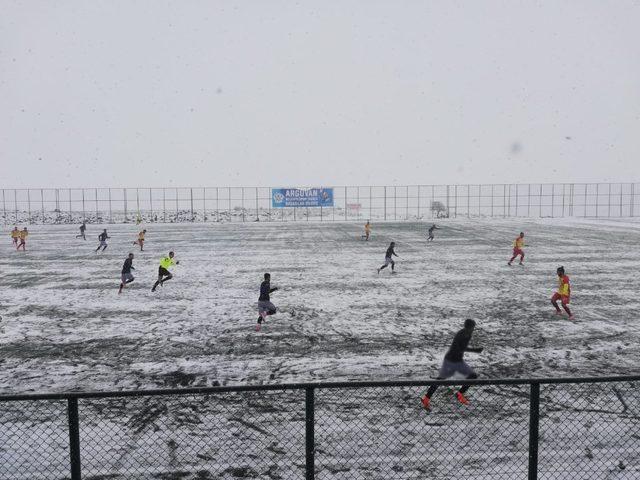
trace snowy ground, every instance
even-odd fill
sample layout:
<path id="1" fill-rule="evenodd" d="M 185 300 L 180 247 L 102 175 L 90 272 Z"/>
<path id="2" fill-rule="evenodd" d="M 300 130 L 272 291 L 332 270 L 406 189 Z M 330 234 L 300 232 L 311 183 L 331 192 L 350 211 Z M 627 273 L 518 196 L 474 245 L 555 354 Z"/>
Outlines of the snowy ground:
<path id="1" fill-rule="evenodd" d="M 1 391 L 12 392 L 142 388 L 190 383 L 198 385 L 360 379 L 427 378 L 433 376 L 452 336 L 467 316 L 479 322 L 474 341 L 486 351 L 468 358 L 484 377 L 611 375 L 637 373 L 640 362 L 640 277 L 640 224 L 606 222 L 458 220 L 445 222 L 432 245 L 425 242 L 425 226 L 413 223 L 375 224 L 371 242 L 360 241 L 361 227 L 355 224 L 290 224 L 156 225 L 149 229 L 146 250 L 139 253 L 132 244 L 138 227 L 131 225 L 108 226 L 112 241 L 104 254 L 96 254 L 98 227 L 89 226 L 89 241 L 75 240 L 76 231 L 66 226 L 33 227 L 26 253 L 14 251 L 6 240 L 0 249 Z M 562 263 L 572 281 L 572 305 L 578 321 L 555 317 L 548 301 L 556 286 L 555 268 Z M 273 284 L 281 288 L 271 296 L 280 311 L 258 335 L 254 331 L 258 288 L 264 271 L 271 271 Z M 160 257 L 172 248 L 182 263 L 174 268 L 175 278 L 155 293 L 150 292 Z M 526 267 L 507 266 L 511 241 L 521 229 L 526 233 Z M 129 251 L 135 253 L 136 281 L 121 295 L 117 294 L 121 264 Z M 375 274 L 390 240 L 397 242 L 397 275 Z"/>
<path id="2" fill-rule="evenodd" d="M 485 347 L 483 354 L 466 356 L 482 377 L 545 377 L 637 374 L 640 370 L 639 223 L 611 220 L 461 220 L 444 220 L 433 244 L 425 243 L 425 223 L 374 223 L 371 241 L 361 241 L 361 225 L 349 223 L 221 224 L 149 225 L 145 252 L 136 251 L 132 244 L 139 228 L 134 225 L 106 226 L 112 238 L 105 254 L 96 254 L 98 226 L 89 225 L 89 241 L 77 240 L 75 228 L 59 225 L 33 226 L 26 253 L 13 251 L 6 230 L 0 248 L 0 393 L 302 382 L 328 380 L 378 380 L 433 378 L 453 335 L 467 316 L 478 322 L 473 344 Z M 518 391 L 506 402 L 498 390 L 477 388 L 475 407 L 512 425 L 506 430 L 487 424 L 480 434 L 494 440 L 477 451 L 479 458 L 462 468 L 469 479 L 502 465 L 506 472 L 522 471 L 526 463 L 527 402 Z M 323 409 L 347 413 L 329 418 L 333 424 L 350 421 L 371 434 L 381 411 L 395 427 L 410 425 L 414 436 L 434 434 L 424 422 L 413 425 L 421 413 L 415 409 L 416 388 L 386 393 L 373 416 L 356 411 L 366 393 L 353 393 L 353 416 L 340 396 L 318 401 L 318 428 L 322 433 Z M 575 424 L 588 431 L 615 414 L 617 439 L 636 434 L 640 413 L 637 391 L 627 386 L 616 393 L 608 387 L 590 395 L 580 390 L 579 398 L 597 402 L 606 399 L 605 411 L 587 421 L 581 409 L 560 413 L 551 401 L 550 418 L 576 416 Z M 435 479 L 453 477 L 443 451 L 436 461 L 404 430 L 390 456 L 400 460 L 393 478 L 416 478 L 431 473 Z M 355 459 L 333 458 L 330 446 L 351 439 L 333 439 L 318 458 L 323 466 L 319 478 L 388 478 L 388 472 L 376 470 L 377 453 Z M 205 459 L 195 468 L 160 466 L 161 471 L 209 469 L 225 473 L 217 477 L 137 477 L 133 478 L 293 478 L 299 475 L 301 460 L 297 457 L 277 475 L 258 469 L 239 476 Z M 564 265 L 572 282 L 572 305 L 577 321 L 555 316 L 548 300 L 556 287 L 555 267 Z M 271 296 L 280 310 L 258 334 L 254 330 L 259 283 L 264 271 L 272 272 L 272 284 L 281 288 Z M 547 478 L 637 478 L 639 461 L 638 438 L 622 459 L 600 465 L 608 477 L 551 476 Z M 447 435 L 479 425 L 472 415 L 461 417 L 439 395 L 442 417 L 432 424 L 445 447 Z M 175 278 L 151 294 L 160 257 L 172 248 L 181 264 L 173 269 Z M 135 252 L 136 281 L 121 295 L 117 294 L 121 264 L 129 251 Z M 526 266 L 507 266 L 512 241 L 521 229 L 526 235 Z M 397 243 L 397 275 L 375 273 L 391 240 Z M 300 429 L 300 399 L 275 404 Z M 563 453 L 562 435 L 556 431 L 548 444 Z M 378 440 L 359 434 L 360 447 L 367 449 Z M 132 434 L 128 425 L 109 425 L 110 431 Z M 615 448 L 615 444 L 599 442 L 589 450 Z M 563 465 L 584 460 L 584 448 Z M 100 470 L 105 475 L 124 467 L 119 465 Z M 620 391 L 628 408 L 615 405 Z M 210 418 L 197 426 L 210 433 Z M 556 394 L 566 399 L 571 397 L 570 387 Z"/>

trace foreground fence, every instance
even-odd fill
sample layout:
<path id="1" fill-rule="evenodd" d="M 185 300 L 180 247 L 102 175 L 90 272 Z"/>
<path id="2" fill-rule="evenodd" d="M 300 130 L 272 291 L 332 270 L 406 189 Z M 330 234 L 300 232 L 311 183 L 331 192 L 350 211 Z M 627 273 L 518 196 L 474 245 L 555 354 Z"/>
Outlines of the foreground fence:
<path id="1" fill-rule="evenodd" d="M 411 478 L 534 479 L 640 478 L 640 376 L 578 379 L 475 380 L 470 391 L 471 405 L 458 405 L 448 387 L 452 381 L 432 381 L 442 386 L 433 398 L 433 411 L 428 415 L 418 404 L 428 382 L 321 383 L 246 387 L 218 387 L 180 390 L 0 396 L 0 479 L 202 479 L 225 478 L 299 479 L 407 479 Z"/>
<path id="2" fill-rule="evenodd" d="M 559 184 L 424 185 L 404 186 L 347 186 L 333 187 L 334 207 L 272 208 L 270 187 L 165 188 L 17 189 L 2 189 L 1 194 L 1 213 L 4 224 L 27 223 L 77 223 L 84 220 L 93 223 L 119 223 L 139 220 L 147 222 L 172 222 L 201 221 L 224 222 L 320 220 L 324 221 L 373 219 L 382 220 L 415 220 L 429 218 L 470 216 L 511 217 L 631 217 L 640 215 L 640 183 L 602 183 L 586 184 L 567 183 Z"/>

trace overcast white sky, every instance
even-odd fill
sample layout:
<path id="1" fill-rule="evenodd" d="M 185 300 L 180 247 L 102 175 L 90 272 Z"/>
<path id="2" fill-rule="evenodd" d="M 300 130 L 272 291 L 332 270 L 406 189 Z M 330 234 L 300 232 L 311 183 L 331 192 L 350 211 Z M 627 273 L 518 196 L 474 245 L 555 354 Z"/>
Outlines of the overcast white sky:
<path id="1" fill-rule="evenodd" d="M 640 181 L 640 1 L 346 1 L 70 1 L 0 0 L 0 187 L 163 186 L 262 186 L 573 181 Z"/>

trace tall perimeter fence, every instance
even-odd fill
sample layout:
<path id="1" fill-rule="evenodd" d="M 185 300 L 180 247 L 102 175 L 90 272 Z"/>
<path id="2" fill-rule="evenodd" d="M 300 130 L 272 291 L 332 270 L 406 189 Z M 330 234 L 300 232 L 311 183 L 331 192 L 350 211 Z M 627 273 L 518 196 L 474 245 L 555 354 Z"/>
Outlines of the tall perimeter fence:
<path id="1" fill-rule="evenodd" d="M 471 380 L 470 405 L 459 405 L 452 394 L 453 381 L 337 383 L 320 383 L 146 391 L 0 396 L 0 476 L 3 480 L 70 479 L 218 479 L 247 478 L 270 479 L 483 479 L 640 479 L 640 376 L 572 379 Z M 432 398 L 433 410 L 430 414 L 420 408 L 419 398 L 430 383 L 443 386 Z"/>
<path id="2" fill-rule="evenodd" d="M 137 221 L 170 223 L 190 221 L 225 222 L 323 220 L 327 221 L 372 219 L 381 220 L 417 220 L 431 218 L 477 216 L 500 217 L 629 217 L 640 215 L 640 183 L 596 183 L 590 184 L 564 183 L 557 184 L 422 185 L 404 186 L 348 186 L 332 187 L 334 203 L 331 207 L 272 208 L 272 187 L 149 188 L 3 189 L 0 206 L 3 224 L 77 223 L 84 220 L 90 223 L 122 223 Z"/>

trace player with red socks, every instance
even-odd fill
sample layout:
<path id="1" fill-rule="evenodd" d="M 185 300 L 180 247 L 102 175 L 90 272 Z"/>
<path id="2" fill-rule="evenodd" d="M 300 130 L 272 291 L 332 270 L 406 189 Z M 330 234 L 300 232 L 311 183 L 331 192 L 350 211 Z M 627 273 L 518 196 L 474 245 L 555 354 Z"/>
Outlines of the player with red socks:
<path id="1" fill-rule="evenodd" d="M 552 296 L 551 301 L 556 310 L 556 315 L 561 315 L 561 311 L 557 303 L 559 299 L 563 308 L 569 316 L 570 321 L 571 320 L 575 319 L 569 308 L 571 290 L 569 277 L 565 273 L 564 267 L 560 266 L 557 270 L 558 280 L 558 291 Z"/>
<path id="2" fill-rule="evenodd" d="M 519 264 L 523 266 L 524 256 L 524 252 L 522 249 L 524 246 L 524 233 L 520 231 L 520 235 L 514 240 L 513 245 L 513 257 L 508 261 L 509 267 L 516 258 L 516 257 L 520 256 L 520 260 Z"/>

